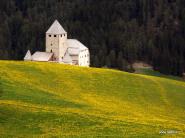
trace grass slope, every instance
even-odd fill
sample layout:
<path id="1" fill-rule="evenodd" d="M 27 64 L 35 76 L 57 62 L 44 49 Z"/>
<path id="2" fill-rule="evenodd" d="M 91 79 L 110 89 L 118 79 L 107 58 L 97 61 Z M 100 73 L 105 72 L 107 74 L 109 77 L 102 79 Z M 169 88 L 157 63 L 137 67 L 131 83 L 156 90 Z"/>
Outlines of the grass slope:
<path id="1" fill-rule="evenodd" d="M 182 77 L 174 76 L 170 75 L 166 75 L 161 73 L 157 71 L 152 70 L 154 69 L 146 68 L 136 68 L 138 69 L 134 69 L 136 70 L 135 73 L 140 74 L 148 75 L 153 76 L 167 78 L 181 81 L 185 81 Z"/>
<path id="2" fill-rule="evenodd" d="M 82 68 L 71 66 L 50 63 L 22 62 L 8 61 L 0 61 L 0 137 L 83 137 L 130 137 L 134 138 L 143 137 L 185 137 L 185 82 L 158 77 L 134 74 L 105 69 Z M 175 130 L 178 134 L 158 134 L 162 130 Z"/>

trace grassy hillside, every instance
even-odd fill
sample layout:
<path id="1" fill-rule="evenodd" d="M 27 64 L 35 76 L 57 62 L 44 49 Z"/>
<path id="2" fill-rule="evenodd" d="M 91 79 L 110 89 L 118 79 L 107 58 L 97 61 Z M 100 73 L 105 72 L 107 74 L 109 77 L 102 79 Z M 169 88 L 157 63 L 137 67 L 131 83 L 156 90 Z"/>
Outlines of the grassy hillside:
<path id="1" fill-rule="evenodd" d="M 161 73 L 157 71 L 152 70 L 154 69 L 146 68 L 136 68 L 138 69 L 134 69 L 136 70 L 135 73 L 140 74 L 148 75 L 153 76 L 167 78 L 181 81 L 185 81 L 182 77 L 174 76 L 170 75 L 166 75 Z"/>
<path id="2" fill-rule="evenodd" d="M 0 137 L 85 137 L 130 137 L 134 138 L 143 137 L 185 137 L 185 82 L 171 79 L 135 74 L 131 74 L 112 70 L 104 69 L 83 68 L 52 63 L 15 62 L 13 61 L 0 61 Z M 165 131 L 174 130 L 178 134 L 159 134 L 161 130 Z"/>

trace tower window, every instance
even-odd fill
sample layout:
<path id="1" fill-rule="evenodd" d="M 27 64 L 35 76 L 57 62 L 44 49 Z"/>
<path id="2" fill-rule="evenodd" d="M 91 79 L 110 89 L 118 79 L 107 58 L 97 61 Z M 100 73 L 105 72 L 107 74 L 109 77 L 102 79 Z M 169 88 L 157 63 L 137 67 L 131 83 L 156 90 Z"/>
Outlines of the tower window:
<path id="1" fill-rule="evenodd" d="M 56 37 L 56 35 L 53 36 Z"/>
<path id="2" fill-rule="evenodd" d="M 48 36 L 51 37 L 51 35 Z"/>

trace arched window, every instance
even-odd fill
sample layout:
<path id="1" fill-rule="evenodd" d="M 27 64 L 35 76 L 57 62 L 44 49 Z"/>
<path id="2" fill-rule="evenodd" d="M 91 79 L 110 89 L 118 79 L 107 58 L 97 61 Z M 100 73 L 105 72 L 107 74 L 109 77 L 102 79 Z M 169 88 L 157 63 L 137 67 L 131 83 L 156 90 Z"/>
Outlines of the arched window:
<path id="1" fill-rule="evenodd" d="M 53 52 L 51 48 L 51 54 Z"/>
<path id="2" fill-rule="evenodd" d="M 56 37 L 56 35 L 53 36 Z"/>
<path id="3" fill-rule="evenodd" d="M 48 36 L 51 37 L 51 35 Z"/>

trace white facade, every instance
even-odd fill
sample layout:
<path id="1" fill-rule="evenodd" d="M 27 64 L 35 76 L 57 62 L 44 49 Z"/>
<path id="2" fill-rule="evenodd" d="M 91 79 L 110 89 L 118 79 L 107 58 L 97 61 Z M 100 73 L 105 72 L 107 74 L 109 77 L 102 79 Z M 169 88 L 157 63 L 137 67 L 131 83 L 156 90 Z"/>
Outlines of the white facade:
<path id="1" fill-rule="evenodd" d="M 86 66 L 86 67 L 90 66 L 90 56 L 89 49 L 82 44 L 82 43 L 77 40 L 73 39 L 68 39 L 67 42 L 68 47 L 68 51 L 73 60 L 73 64 L 76 64 L 80 66 Z"/>
<path id="2" fill-rule="evenodd" d="M 46 33 L 46 49 L 45 54 L 42 52 L 39 58 L 39 52 L 37 52 L 37 55 L 35 59 L 34 57 L 34 61 L 39 61 L 40 61 L 40 58 L 44 59 L 42 61 L 52 61 L 67 64 L 82 66 L 89 67 L 90 65 L 90 54 L 89 49 L 76 39 L 68 39 L 67 37 L 67 33 L 57 20 L 55 20 L 55 21 L 51 26 Z M 52 59 L 42 55 L 49 55 L 48 54 L 48 53 L 52 53 Z M 28 56 L 28 53 L 27 54 Z M 38 60 L 37 59 L 38 57 Z"/>
<path id="3" fill-rule="evenodd" d="M 57 20 L 56 20 L 49 29 L 46 33 L 46 52 L 49 52 L 54 53 L 55 60 L 59 62 L 61 62 L 63 60 L 65 52 L 67 48 L 66 42 L 67 40 L 67 33 L 60 24 Z"/>
<path id="4" fill-rule="evenodd" d="M 79 55 L 78 59 L 79 57 L 79 65 L 82 66 L 90 66 L 90 57 L 89 50 L 87 49 L 80 51 Z"/>
<path id="5" fill-rule="evenodd" d="M 67 49 L 66 41 L 67 39 L 67 34 L 56 35 L 54 34 L 47 34 L 46 32 L 46 52 L 50 52 L 54 53 L 54 57 L 57 59 L 55 60 L 61 62 L 64 57 L 65 53 L 65 52 Z"/>

